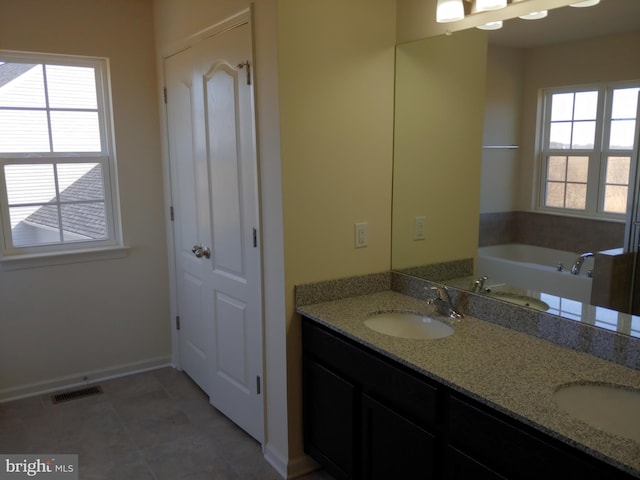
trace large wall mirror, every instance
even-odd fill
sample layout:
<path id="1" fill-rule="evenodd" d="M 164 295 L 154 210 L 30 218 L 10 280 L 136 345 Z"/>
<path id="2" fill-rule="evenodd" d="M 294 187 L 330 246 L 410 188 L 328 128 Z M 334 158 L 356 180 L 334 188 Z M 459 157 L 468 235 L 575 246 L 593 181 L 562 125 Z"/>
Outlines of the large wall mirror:
<path id="1" fill-rule="evenodd" d="M 598 6 L 587 8 L 564 7 L 549 11 L 546 18 L 533 21 L 516 18 L 504 22 L 503 29 L 489 32 L 475 28 L 397 45 L 396 63 L 396 105 L 393 190 L 392 269 L 484 293 L 512 293 L 511 300 L 527 306 L 640 336 L 640 321 L 625 313 L 640 310 L 633 304 L 632 279 L 637 269 L 635 252 L 640 240 L 638 202 L 638 83 L 640 79 L 640 2 L 636 0 L 602 0 Z M 589 162 L 589 154 L 574 155 L 577 133 L 568 146 L 554 143 L 550 151 L 544 151 L 544 141 L 558 125 L 541 127 L 542 114 L 552 112 L 552 104 L 543 102 L 545 89 L 557 89 L 556 106 L 573 92 L 573 117 L 564 122 L 577 132 L 589 119 L 578 112 L 575 91 L 585 86 L 589 92 L 602 86 L 615 100 L 594 100 L 593 110 L 608 112 L 608 120 L 589 124 L 597 141 L 608 142 L 600 159 Z M 435 264 L 472 259 L 461 278 L 432 278 Z M 594 213 L 586 213 L 580 201 L 571 203 L 571 190 L 584 191 L 589 190 L 587 203 Z M 628 139 L 616 143 L 613 138 L 618 125 L 611 119 L 624 120 Z M 604 190 L 620 199 L 615 207 L 610 199 L 603 216 Z M 563 190 L 559 197 L 551 195 L 559 185 Z M 568 148 L 572 153 L 558 152 L 557 148 Z"/>

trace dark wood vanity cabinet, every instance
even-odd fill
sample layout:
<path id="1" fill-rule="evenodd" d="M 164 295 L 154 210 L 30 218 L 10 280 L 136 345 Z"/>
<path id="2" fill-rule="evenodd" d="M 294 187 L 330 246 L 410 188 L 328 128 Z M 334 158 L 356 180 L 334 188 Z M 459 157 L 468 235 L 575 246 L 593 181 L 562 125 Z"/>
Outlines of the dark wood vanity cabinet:
<path id="1" fill-rule="evenodd" d="M 452 393 L 447 396 L 447 413 L 448 419 L 446 428 L 448 455 L 445 471 L 445 478 L 449 480 L 460 480 L 469 478 L 535 480 L 550 478 L 578 478 L 582 480 L 608 480 L 632 478 L 584 453 L 498 412 L 456 393 Z"/>
<path id="2" fill-rule="evenodd" d="M 497 480 L 536 480 L 550 478 L 579 478 L 583 480 L 621 480 L 633 477 L 557 440 L 423 376 L 407 367 L 303 316 L 302 330 L 303 348 L 303 420 L 305 451 L 337 479 L 380 480 L 396 479 Z"/>
<path id="3" fill-rule="evenodd" d="M 383 404 L 364 394 L 361 399 L 362 417 L 362 433 L 361 437 L 362 451 L 362 478 L 375 480 L 406 479 L 420 478 L 425 479 L 435 479 L 435 452 L 436 444 L 434 435 L 417 424 L 394 411 L 393 407 Z"/>
<path id="4" fill-rule="evenodd" d="M 305 451 L 314 458 L 337 479 L 366 479 L 385 480 L 398 478 L 431 480 L 439 477 L 436 466 L 438 454 L 436 446 L 435 423 L 438 416 L 439 388 L 400 366 L 391 364 L 373 352 L 353 344 L 346 339 L 305 319 L 303 325 L 303 419 Z"/>
<path id="5" fill-rule="evenodd" d="M 451 480 L 464 480 L 468 479 L 479 480 L 506 480 L 506 478 L 474 458 L 460 451 L 448 444 L 445 451 L 445 461 L 446 469 L 444 478 Z"/>
<path id="6" fill-rule="evenodd" d="M 356 433 L 360 427 L 357 417 L 358 407 L 358 393 L 355 386 L 318 363 L 305 360 L 303 372 L 304 378 L 304 442 L 309 454 L 330 471 L 338 478 L 356 478 L 357 469 L 354 464 L 358 449 L 356 443 Z"/>

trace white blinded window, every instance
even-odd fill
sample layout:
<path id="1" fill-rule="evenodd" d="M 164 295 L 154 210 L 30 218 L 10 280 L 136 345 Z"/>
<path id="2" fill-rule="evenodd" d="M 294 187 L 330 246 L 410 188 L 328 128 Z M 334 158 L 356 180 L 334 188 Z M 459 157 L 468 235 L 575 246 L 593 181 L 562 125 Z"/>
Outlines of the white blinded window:
<path id="1" fill-rule="evenodd" d="M 640 83 L 625 84 L 609 84 L 575 88 L 546 90 L 544 94 L 545 107 L 544 111 L 542 143 L 542 175 L 539 208 L 552 211 L 561 211 L 593 217 L 617 219 L 624 220 L 630 198 L 630 186 L 637 163 Z"/>
<path id="2" fill-rule="evenodd" d="M 3 257 L 34 253 L 52 253 L 121 245 L 112 137 L 106 59 L 35 54 L 0 51 L 0 216 L 2 221 Z"/>

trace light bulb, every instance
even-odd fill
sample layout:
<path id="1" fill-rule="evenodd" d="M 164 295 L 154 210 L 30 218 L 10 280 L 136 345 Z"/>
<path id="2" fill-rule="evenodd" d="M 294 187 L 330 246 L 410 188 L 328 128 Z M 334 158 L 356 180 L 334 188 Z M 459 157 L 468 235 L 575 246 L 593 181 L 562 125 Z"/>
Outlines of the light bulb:
<path id="1" fill-rule="evenodd" d="M 599 4 L 600 0 L 586 0 L 571 4 L 568 6 L 574 7 L 578 7 L 578 8 L 595 6 L 595 5 Z"/>
<path id="2" fill-rule="evenodd" d="M 504 0 L 476 0 L 476 11 L 480 12 L 483 11 L 487 11 L 500 9 L 506 7 L 508 1 Z"/>
<path id="3" fill-rule="evenodd" d="M 547 17 L 549 11 L 545 10 L 540 10 L 542 11 L 536 11 L 525 15 L 519 16 L 519 18 L 527 20 L 534 20 L 541 19 Z"/>
<path id="4" fill-rule="evenodd" d="M 503 27 L 503 21 L 499 21 L 489 22 L 489 23 L 482 25 L 477 26 L 478 29 L 487 30 L 497 30 Z"/>
<path id="5" fill-rule="evenodd" d="M 461 20 L 464 18 L 464 9 L 462 0 L 438 0 L 437 4 L 436 19 L 437 23 L 443 23 Z"/>

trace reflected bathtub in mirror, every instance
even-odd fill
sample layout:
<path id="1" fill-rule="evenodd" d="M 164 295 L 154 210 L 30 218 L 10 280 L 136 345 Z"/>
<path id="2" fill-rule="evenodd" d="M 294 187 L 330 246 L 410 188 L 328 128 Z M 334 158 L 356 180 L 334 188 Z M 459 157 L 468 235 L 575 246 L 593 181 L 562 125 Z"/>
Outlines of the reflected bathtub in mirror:
<path id="1" fill-rule="evenodd" d="M 579 275 L 573 275 L 570 270 L 578 255 L 574 252 L 568 252 L 536 246 L 520 244 L 505 244 L 478 248 L 477 276 L 488 276 L 487 284 L 506 283 L 513 286 L 547 293 L 585 303 L 590 303 L 593 279 L 588 274 L 594 270 L 594 261 L 593 257 L 586 258 L 583 264 Z"/>

